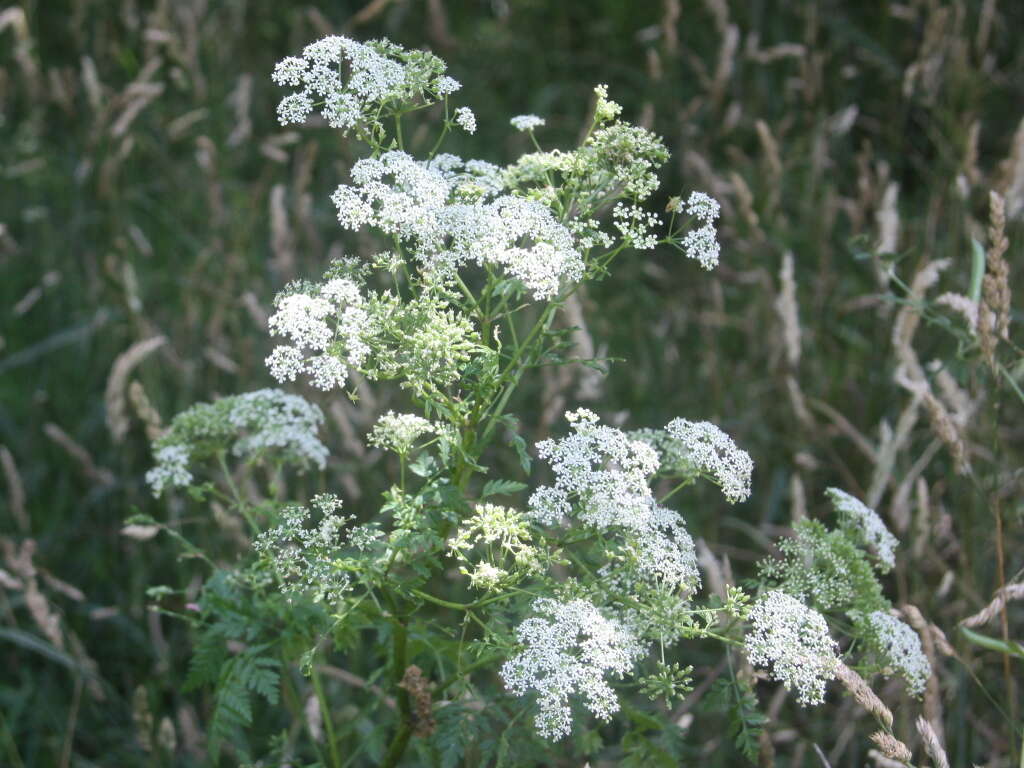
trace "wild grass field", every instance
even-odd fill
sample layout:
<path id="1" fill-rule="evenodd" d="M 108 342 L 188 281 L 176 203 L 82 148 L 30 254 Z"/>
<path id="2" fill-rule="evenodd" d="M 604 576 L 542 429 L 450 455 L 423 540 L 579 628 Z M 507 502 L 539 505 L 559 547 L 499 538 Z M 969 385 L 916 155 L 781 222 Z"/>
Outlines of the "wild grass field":
<path id="1" fill-rule="evenodd" d="M 1024 667 L 1024 477 L 1024 363 L 1018 330 L 1024 199 L 1024 4 L 997 0 L 796 3 L 660 0 L 545 3 L 534 0 L 390 0 L 284 3 L 261 0 L 27 0 L 0 9 L 0 765 L 14 766 L 375 765 L 386 758 L 399 688 L 358 651 L 384 641 L 367 631 L 338 643 L 312 679 L 286 667 L 277 706 L 252 696 L 247 721 L 210 757 L 209 736 L 217 726 L 213 685 L 185 686 L 198 634 L 185 620 L 212 568 L 243 561 L 252 535 L 223 505 L 181 495 L 155 500 L 145 482 L 154 440 L 178 412 L 195 403 L 273 385 L 266 368 L 273 296 L 292 279 L 317 279 L 332 258 L 375 254 L 372 238 L 340 229 L 329 197 L 358 157 L 352 144 L 324 125 L 280 126 L 274 109 L 282 94 L 269 78 L 276 62 L 329 33 L 429 50 L 444 58 L 477 116 L 477 132 L 454 134 L 445 150 L 504 165 L 530 149 L 528 137 L 508 126 L 511 115 L 541 114 L 545 147 L 575 146 L 593 114 L 593 87 L 603 82 L 630 120 L 661 136 L 672 155 L 649 207 L 667 211 L 671 195 L 702 189 L 720 202 L 721 265 L 709 274 L 666 247 L 624 257 L 609 278 L 578 290 L 559 320 L 570 357 L 599 364 L 537 367 L 509 403 L 527 444 L 565 433 L 564 411 L 584 405 L 622 429 L 664 424 L 678 416 L 714 421 L 751 455 L 755 465 L 751 500 L 728 507 L 714 489 L 691 490 L 685 513 L 709 594 L 756 581 L 758 564 L 801 518 L 825 516 L 825 488 L 838 485 L 876 510 L 902 544 L 883 585 L 902 618 L 918 633 L 932 673 L 920 698 L 888 679 L 874 685 L 915 765 L 1024 766 L 1020 673 Z M 745 667 L 759 717 L 720 691 L 733 671 L 703 639 L 676 659 L 693 667 L 694 690 L 671 708 L 638 696 L 611 725 L 580 730 L 541 759 L 515 740 L 528 719 L 507 724 L 501 747 L 480 709 L 435 706 L 439 745 L 410 747 L 403 765 L 890 765 L 863 704 L 833 682 L 825 705 L 803 709 L 777 684 Z M 356 398 L 289 385 L 324 409 L 328 467 L 295 479 L 290 498 L 331 490 L 358 514 L 390 488 L 393 465 L 364 439 L 381 412 L 404 407 L 403 390 L 363 379 Z M 206 554 L 200 558 L 156 526 L 124 522 L 136 513 L 186 535 Z M 426 128 L 405 136 L 409 152 L 429 150 Z M 359 746 L 352 754 L 330 754 L 334 742 Z M 424 127 L 443 118 L 426 109 Z"/>

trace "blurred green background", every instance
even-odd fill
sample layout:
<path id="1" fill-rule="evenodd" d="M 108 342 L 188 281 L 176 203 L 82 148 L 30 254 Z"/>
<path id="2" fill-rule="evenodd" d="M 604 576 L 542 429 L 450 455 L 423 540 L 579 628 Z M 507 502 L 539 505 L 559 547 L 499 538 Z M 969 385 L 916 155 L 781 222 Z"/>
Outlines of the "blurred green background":
<path id="1" fill-rule="evenodd" d="M 827 484 L 868 496 L 887 429 L 895 426 L 910 397 L 893 379 L 892 322 L 902 291 L 884 275 L 890 265 L 904 282 L 926 260 L 952 258 L 942 290 L 968 291 L 972 236 L 984 245 L 990 189 L 1007 199 L 1010 270 L 1020 263 L 1024 183 L 1024 4 L 1017 2 L 821 2 L 446 0 L 347 2 L 43 0 L 0 7 L 0 488 L 0 708 L 0 765 L 201 764 L 204 697 L 179 692 L 190 641 L 184 626 L 147 609 L 146 587 L 197 585 L 200 571 L 163 538 L 143 542 L 122 534 L 123 520 L 136 509 L 163 519 L 199 514 L 198 508 L 154 502 L 147 494 L 146 400 L 163 421 L 193 402 L 267 386 L 265 318 L 275 292 L 292 277 L 316 277 L 332 255 L 370 253 L 368 244 L 338 228 L 328 197 L 354 158 L 353 149 L 325 127 L 280 128 L 273 112 L 281 93 L 268 79 L 274 62 L 327 33 L 386 38 L 439 53 L 465 87 L 454 101 L 474 108 L 480 130 L 454 138 L 446 150 L 505 164 L 528 148 L 507 118 L 530 111 L 548 118 L 538 136 L 546 148 L 572 146 L 584 130 L 594 84 L 606 82 L 627 117 L 662 135 L 673 154 L 656 204 L 698 188 L 722 201 L 722 265 L 711 275 L 665 251 L 632 256 L 583 296 L 576 338 L 613 363 L 603 379 L 578 370 L 539 373 L 515 408 L 529 437 L 560 429 L 560 413 L 579 402 L 628 427 L 662 425 L 675 416 L 716 421 L 752 454 L 757 467 L 753 500 L 727 510 L 709 493 L 688 514 L 689 529 L 744 577 L 804 499 L 813 514 Z M 989 697 L 1019 721 L 998 655 L 978 656 L 956 638 L 956 622 L 985 603 L 997 585 L 990 489 L 1003 493 L 1007 579 L 1024 566 L 1020 531 L 1021 401 L 1010 396 L 1001 410 L 983 409 L 972 424 L 976 479 L 959 479 L 923 417 L 913 424 L 880 481 L 879 511 L 914 543 L 890 580 L 894 602 L 912 602 L 949 635 L 960 654 L 939 669 L 947 745 L 955 764 L 1005 765 L 1014 733 Z M 322 482 L 357 503 L 372 465 L 355 443 L 393 394 L 367 390 L 358 404 L 322 402 L 335 455 Z M 835 765 L 864 765 L 865 740 L 839 737 L 856 724 L 806 713 L 798 735 L 778 738 L 777 765 L 820 764 L 801 742 L 818 737 Z M 940 357 L 965 388 L 990 393 L 969 354 L 930 325 L 915 342 L 922 360 Z M 802 355 L 789 354 L 777 302 L 784 254 L 792 253 Z M 927 480 L 924 522 L 918 495 L 898 492 L 909 474 Z M 123 355 L 135 343 L 156 337 L 164 342 Z M 213 526 L 206 544 L 234 534 Z M 686 739 L 722 738 L 697 728 Z M 720 765 L 740 764 L 725 746 Z"/>

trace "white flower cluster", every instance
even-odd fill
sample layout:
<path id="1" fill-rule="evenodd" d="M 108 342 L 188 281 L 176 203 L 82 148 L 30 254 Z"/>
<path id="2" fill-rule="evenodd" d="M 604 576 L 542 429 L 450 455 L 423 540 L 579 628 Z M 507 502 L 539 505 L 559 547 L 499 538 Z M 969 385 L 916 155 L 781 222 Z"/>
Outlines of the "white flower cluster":
<path id="1" fill-rule="evenodd" d="M 272 376 L 280 382 L 294 381 L 301 372 L 310 375 L 314 386 L 326 391 L 344 386 L 348 378 L 347 366 L 358 368 L 365 360 L 370 351 L 365 339 L 369 324 L 364 298 L 355 282 L 346 278 L 335 278 L 320 286 L 319 295 L 294 293 L 280 297 L 276 302 L 277 311 L 269 319 L 270 334 L 287 337 L 293 344 L 277 346 L 266 360 Z M 334 348 L 340 344 L 345 363 Z"/>
<path id="2" fill-rule="evenodd" d="M 922 695 L 931 674 L 931 666 L 922 648 L 920 637 L 912 628 L 893 616 L 883 611 L 876 611 L 869 614 L 868 619 L 878 648 L 888 663 L 892 667 L 906 680 L 908 688 L 913 695 Z"/>
<path id="3" fill-rule="evenodd" d="M 434 425 L 429 421 L 414 414 L 396 414 L 391 410 L 380 416 L 368 437 L 368 441 L 371 445 L 403 455 L 407 454 L 413 445 L 420 436 L 436 431 Z"/>
<path id="4" fill-rule="evenodd" d="M 748 660 L 755 666 L 773 666 L 773 678 L 783 683 L 787 689 L 796 692 L 798 703 L 805 705 L 822 703 L 824 699 L 825 683 L 835 678 L 838 661 L 836 643 L 831 639 L 826 621 L 823 616 L 786 593 L 771 590 L 760 597 L 748 615 L 753 627 L 744 639 Z"/>
<path id="5" fill-rule="evenodd" d="M 199 403 L 175 417 L 168 432 L 155 443 L 156 466 L 147 472 L 146 479 L 156 497 L 169 487 L 183 487 L 191 484 L 193 477 L 188 468 L 189 462 L 207 458 L 230 447 L 231 455 L 249 460 L 273 453 L 285 460 L 303 464 L 311 463 L 322 469 L 328 456 L 328 449 L 317 437 L 317 431 L 324 421 L 322 410 L 302 398 L 276 389 L 263 389 L 207 403 Z"/>
<path id="6" fill-rule="evenodd" d="M 900 542 L 888 529 L 877 513 L 855 497 L 837 488 L 827 488 L 826 493 L 836 511 L 840 516 L 840 525 L 843 530 L 852 533 L 874 549 L 885 570 L 891 570 L 895 564 L 895 550 Z"/>
<path id="7" fill-rule="evenodd" d="M 352 517 L 337 514 L 342 505 L 342 501 L 332 494 L 319 494 L 312 499 L 310 507 L 290 506 L 281 511 L 281 524 L 261 534 L 254 543 L 254 550 L 265 559 L 281 581 L 284 591 L 294 593 L 309 592 L 315 601 L 335 600 L 351 588 L 351 576 L 343 568 L 338 554 L 345 541 L 342 530 Z M 307 527 L 313 509 L 322 516 L 317 526 Z"/>
<path id="8" fill-rule="evenodd" d="M 454 122 L 470 134 L 476 133 L 477 124 L 475 115 L 471 109 L 463 106 L 456 109 L 454 115 Z"/>
<path id="9" fill-rule="evenodd" d="M 451 186 L 452 193 L 457 199 L 470 201 L 498 195 L 504 190 L 503 170 L 497 165 L 481 160 L 465 160 L 449 153 L 440 153 L 427 162 L 427 168 L 441 173 Z"/>
<path id="10" fill-rule="evenodd" d="M 278 106 L 278 116 L 282 125 L 303 122 L 317 105 L 329 126 L 347 131 L 364 122 L 376 122 L 384 107 L 390 103 L 410 102 L 418 99 L 430 103 L 459 89 L 459 82 L 443 74 L 446 65 L 438 57 L 419 51 L 407 51 L 400 46 L 384 41 L 375 41 L 364 44 L 342 36 L 328 36 L 305 47 L 301 57 L 287 57 L 276 65 L 271 79 L 279 85 L 302 88 L 283 99 Z"/>
<path id="11" fill-rule="evenodd" d="M 533 610 L 541 616 L 524 620 L 517 629 L 517 638 L 526 648 L 502 666 L 501 675 L 508 689 L 520 697 L 532 689 L 538 693 L 539 711 L 535 721 L 538 732 L 544 737 L 556 740 L 570 734 L 572 719 L 568 696 L 580 692 L 587 708 L 601 719 L 608 719 L 619 707 L 618 698 L 604 677 L 610 673 L 625 675 L 645 651 L 630 631 L 618 622 L 604 617 L 592 603 L 579 599 L 564 603 L 542 597 L 534 602 Z"/>
<path id="12" fill-rule="evenodd" d="M 665 430 L 659 429 L 643 428 L 626 433 L 629 439 L 643 441 L 655 449 L 659 459 L 659 473 L 667 475 L 682 476 L 696 476 L 696 470 L 689 460 L 685 446 L 676 438 L 671 436 Z"/>
<path id="13" fill-rule="evenodd" d="M 678 513 L 657 504 L 649 487 L 649 481 L 659 468 L 657 453 L 647 442 L 629 439 L 621 430 L 599 424 L 598 417 L 588 409 L 565 413 L 573 433 L 559 440 L 545 440 L 536 445 L 538 455 L 550 464 L 556 478 L 554 486 L 541 486 L 531 495 L 529 514 L 540 522 L 551 525 L 572 514 L 575 505 L 578 520 L 601 531 L 618 528 L 624 530 L 628 550 L 634 553 L 638 570 L 651 578 L 680 588 L 693 588 L 699 584 L 694 545 Z"/>
<path id="14" fill-rule="evenodd" d="M 147 472 L 145 478 L 154 496 L 159 497 L 167 487 L 185 487 L 191 484 L 194 477 L 188 469 L 190 455 L 188 447 L 182 444 L 170 444 L 157 449 L 154 455 L 157 464 Z"/>
<path id="15" fill-rule="evenodd" d="M 656 214 L 646 211 L 635 205 L 626 205 L 621 202 L 615 205 L 612 213 L 614 224 L 621 234 L 624 242 L 631 247 L 640 250 L 651 250 L 658 244 L 658 235 L 653 231 L 661 225 L 661 220 Z"/>
<path id="16" fill-rule="evenodd" d="M 689 461 L 699 470 L 709 475 L 721 488 L 728 501 L 734 503 L 746 500 L 751 492 L 751 477 L 753 470 L 753 462 L 747 453 L 737 447 L 734 441 L 717 426 L 708 422 L 693 422 L 678 417 L 666 426 L 666 433 L 680 441 L 686 450 Z"/>
<path id="17" fill-rule="evenodd" d="M 510 124 L 519 131 L 524 132 L 531 131 L 539 127 L 543 127 L 546 123 L 545 119 L 533 114 L 517 115 L 510 119 Z"/>
<path id="18" fill-rule="evenodd" d="M 613 120 L 621 113 L 622 107 L 616 102 L 608 99 L 608 86 L 605 84 L 600 84 L 595 87 L 594 92 L 597 98 L 595 106 L 595 122 L 605 122 Z"/>
<path id="19" fill-rule="evenodd" d="M 356 186 L 340 185 L 332 197 L 342 226 L 355 230 L 367 224 L 410 243 L 425 270 L 445 275 L 468 263 L 501 265 L 506 272 L 523 282 L 538 301 L 554 297 L 562 280 L 577 282 L 583 277 L 583 262 L 571 232 L 556 220 L 549 208 L 538 202 L 510 195 L 469 203 L 450 200 L 459 187 L 459 181 L 437 167 L 418 162 L 408 154 L 396 150 L 358 161 L 350 172 Z"/>
<path id="20" fill-rule="evenodd" d="M 533 538 L 528 521 L 519 510 L 487 503 L 477 505 L 472 516 L 462 522 L 457 533 L 449 543 L 449 552 L 465 564 L 459 570 L 470 577 L 471 586 L 486 589 L 504 586 L 524 575 L 539 572 L 541 568 L 538 549 L 533 543 Z M 471 553 L 476 549 L 482 549 L 486 559 L 475 564 L 471 563 Z"/>
<path id="21" fill-rule="evenodd" d="M 702 226 L 687 233 L 682 243 L 687 257 L 698 260 L 705 269 L 710 270 L 719 264 L 720 249 L 715 223 L 720 213 L 720 204 L 703 192 L 693 191 L 686 203 L 680 202 L 676 209 L 677 213 L 685 212 L 702 222 Z"/>

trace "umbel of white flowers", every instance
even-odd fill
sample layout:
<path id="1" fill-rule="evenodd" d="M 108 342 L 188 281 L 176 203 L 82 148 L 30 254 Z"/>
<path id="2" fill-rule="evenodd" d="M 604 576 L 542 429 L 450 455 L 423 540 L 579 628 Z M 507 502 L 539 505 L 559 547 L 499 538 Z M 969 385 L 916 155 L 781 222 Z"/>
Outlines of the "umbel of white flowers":
<path id="1" fill-rule="evenodd" d="M 526 648 L 504 664 L 500 672 L 509 690 L 520 696 L 532 689 L 538 693 L 539 711 L 535 721 L 538 732 L 547 738 L 560 739 L 571 731 L 572 717 L 569 696 L 580 693 L 587 708 L 601 719 L 607 720 L 619 707 L 617 697 L 604 677 L 609 674 L 623 676 L 645 651 L 630 631 L 616 620 L 607 618 L 590 602 L 579 599 L 561 603 L 553 599 L 541 598 L 533 602 L 533 610 L 538 616 L 524 620 L 516 630 L 516 637 Z"/>
<path id="2" fill-rule="evenodd" d="M 146 480 L 155 496 L 160 496 L 167 488 L 188 486 L 194 481 L 189 467 L 191 462 L 229 453 L 236 457 L 251 461 L 265 458 L 305 467 L 311 464 L 323 469 L 329 450 L 317 437 L 317 430 L 324 420 L 321 410 L 300 397 L 274 389 L 263 389 L 245 394 L 223 398 L 213 403 L 199 403 L 176 416 L 167 432 L 153 444 L 157 464 L 146 473 Z"/>
<path id="3" fill-rule="evenodd" d="M 745 646 L 750 662 L 755 665 L 772 666 L 774 678 L 796 693 L 797 701 L 802 704 L 818 704 L 824 701 L 825 682 L 835 678 L 838 663 L 837 644 L 830 636 L 825 618 L 792 596 L 780 591 L 770 591 L 761 596 L 749 614 L 752 627 L 745 639 Z"/>

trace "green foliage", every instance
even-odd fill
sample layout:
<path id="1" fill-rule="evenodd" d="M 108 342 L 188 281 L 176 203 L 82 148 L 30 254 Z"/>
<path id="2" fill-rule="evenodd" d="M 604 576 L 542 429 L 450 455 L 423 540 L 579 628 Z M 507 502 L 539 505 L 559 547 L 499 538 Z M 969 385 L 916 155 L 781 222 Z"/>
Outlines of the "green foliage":
<path id="1" fill-rule="evenodd" d="M 780 558 L 763 560 L 759 566 L 760 576 L 775 587 L 802 599 L 821 612 L 839 613 L 883 611 L 888 609 L 890 603 L 883 597 L 881 584 L 865 552 L 842 530 L 829 530 L 821 522 L 814 520 L 800 520 L 794 527 L 794 536 L 779 541 Z"/>
<path id="2" fill-rule="evenodd" d="M 723 712 L 727 717 L 727 726 L 729 735 L 738 751 L 752 763 L 757 761 L 760 750 L 760 738 L 768 719 L 760 710 L 757 697 L 749 681 L 735 676 L 719 678 L 711 687 L 708 697 L 708 707 L 713 711 Z"/>

